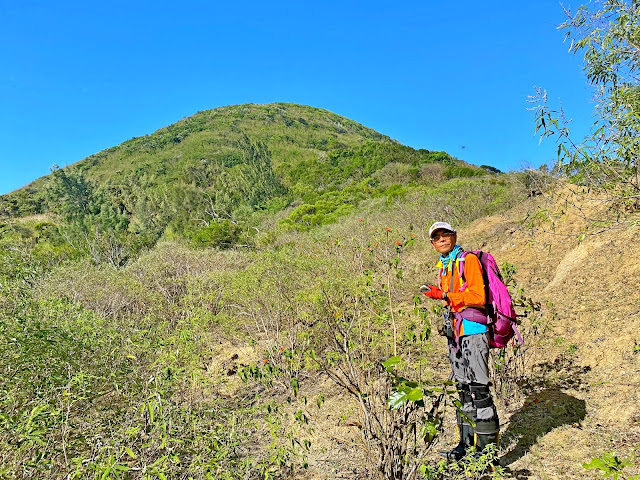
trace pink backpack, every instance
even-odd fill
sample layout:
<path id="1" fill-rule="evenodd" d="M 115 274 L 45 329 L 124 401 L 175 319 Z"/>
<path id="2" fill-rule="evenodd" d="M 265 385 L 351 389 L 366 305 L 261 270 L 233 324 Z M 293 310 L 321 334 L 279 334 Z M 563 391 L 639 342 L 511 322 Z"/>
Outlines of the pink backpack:
<path id="1" fill-rule="evenodd" d="M 464 279 L 464 257 L 470 253 L 476 255 L 482 267 L 486 301 L 487 314 L 477 309 L 467 308 L 460 314 L 462 318 L 487 325 L 489 333 L 490 348 L 504 348 L 515 334 L 522 345 L 523 341 L 516 325 L 517 316 L 508 289 L 504 283 L 498 266 L 494 258 L 490 253 L 478 250 L 461 253 L 458 259 L 459 277 Z M 459 291 L 464 291 L 467 285 L 466 280 Z"/>

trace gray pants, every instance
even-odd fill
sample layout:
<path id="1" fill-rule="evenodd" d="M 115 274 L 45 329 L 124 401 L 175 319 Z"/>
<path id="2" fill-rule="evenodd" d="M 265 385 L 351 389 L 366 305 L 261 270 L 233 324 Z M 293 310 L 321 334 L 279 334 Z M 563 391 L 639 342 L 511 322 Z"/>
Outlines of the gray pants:
<path id="1" fill-rule="evenodd" d="M 467 389 L 471 388 L 472 395 L 474 388 L 484 387 L 483 392 L 484 402 L 473 402 L 470 397 L 466 397 L 462 407 L 463 413 L 469 417 L 481 420 L 491 420 L 497 415 L 488 388 L 491 383 L 488 368 L 489 345 L 487 333 L 472 334 L 458 338 L 458 349 L 453 339 L 449 337 L 449 357 L 454 377 L 460 387 Z M 489 398 L 484 397 L 488 394 Z"/>
<path id="2" fill-rule="evenodd" d="M 489 346 L 487 333 L 481 333 L 459 337 L 457 352 L 453 339 L 449 339 L 449 357 L 455 380 L 459 383 L 469 385 L 473 383 L 484 385 L 490 384 L 488 365 Z"/>

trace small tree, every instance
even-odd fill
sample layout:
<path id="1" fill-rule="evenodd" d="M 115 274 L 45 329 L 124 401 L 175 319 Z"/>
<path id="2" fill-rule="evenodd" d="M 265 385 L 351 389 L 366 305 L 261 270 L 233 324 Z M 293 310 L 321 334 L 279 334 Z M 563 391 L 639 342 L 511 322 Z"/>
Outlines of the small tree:
<path id="1" fill-rule="evenodd" d="M 558 27 L 566 32 L 565 39 L 571 41 L 570 50 L 575 54 L 584 53 L 584 71 L 590 84 L 594 87 L 597 119 L 592 133 L 579 142 L 572 137 L 562 111 L 553 109 L 547 105 L 546 92 L 539 88 L 530 100 L 536 103 L 536 133 L 541 132 L 541 138 L 556 136 L 558 144 L 558 168 L 575 182 L 604 191 L 617 202 L 640 210 L 640 184 L 638 160 L 640 153 L 640 87 L 637 82 L 640 71 L 640 2 L 633 0 L 599 0 L 591 4 L 582 6 L 574 12 L 565 8 L 567 20 Z"/>
<path id="2" fill-rule="evenodd" d="M 46 193 L 50 210 L 60 215 L 65 223 L 59 227 L 62 234 L 72 248 L 89 254 L 95 263 L 105 263 L 117 268 L 123 266 L 140 247 L 134 234 L 129 231 L 129 216 L 117 198 L 112 198 L 107 189 L 96 188 L 81 171 L 60 169 L 54 164 L 51 180 L 47 186 Z"/>

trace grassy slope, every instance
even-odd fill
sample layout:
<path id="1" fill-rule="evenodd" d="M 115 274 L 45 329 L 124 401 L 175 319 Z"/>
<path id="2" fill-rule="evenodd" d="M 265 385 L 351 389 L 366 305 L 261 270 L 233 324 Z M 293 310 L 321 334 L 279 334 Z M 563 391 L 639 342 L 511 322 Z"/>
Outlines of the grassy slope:
<path id="1" fill-rule="evenodd" d="M 270 151 L 273 168 L 286 186 L 290 187 L 304 170 L 324 161 L 328 152 L 358 148 L 368 142 L 387 145 L 390 153 L 386 161 L 393 161 L 395 157 L 416 157 L 416 151 L 399 144 L 388 137 L 346 118 L 323 109 L 293 104 L 278 103 L 265 105 L 250 104 L 222 107 L 200 112 L 148 135 L 134 138 L 119 145 L 94 154 L 72 165 L 86 172 L 88 178 L 100 184 L 107 182 L 115 183 L 130 175 L 156 183 L 171 185 L 176 182 L 183 183 L 199 183 L 198 172 L 212 164 L 233 162 L 238 153 L 238 142 L 245 133 L 252 142 L 261 141 L 266 143 Z M 46 176 L 24 188 L 33 191 L 41 188 Z M 322 179 L 312 179 L 322 185 Z"/>
<path id="2" fill-rule="evenodd" d="M 122 212 L 129 218 L 129 231 L 147 231 L 148 239 L 157 238 L 165 231 L 176 232 L 180 235 L 193 235 L 203 224 L 196 219 L 209 219 L 210 210 L 229 215 L 249 229 L 261 220 L 263 208 L 270 214 L 287 206 L 300 207 L 291 212 L 290 227 L 301 228 L 334 221 L 368 197 L 385 194 L 389 190 L 401 191 L 405 184 L 436 184 L 448 178 L 481 175 L 484 171 L 454 159 L 445 153 L 412 149 L 344 117 L 312 107 L 281 103 L 265 105 L 237 105 L 200 112 L 151 134 L 135 138 L 91 156 L 64 169 L 68 172 L 80 172 L 98 187 L 92 198 L 92 212 Z M 50 208 L 54 211 L 65 211 L 58 200 L 48 199 L 46 186 L 52 176 L 40 178 L 24 188 L 0 197 L 0 216 L 19 216 L 43 212 Z M 259 142 L 267 146 L 268 151 L 264 163 L 256 164 L 250 152 Z"/>
<path id="3" fill-rule="evenodd" d="M 248 104 L 216 108 L 196 114 L 144 137 L 134 138 L 118 146 L 88 157 L 83 162 L 91 167 L 86 169 L 97 181 L 105 181 L 131 172 L 148 173 L 165 172 L 168 182 L 182 179 L 183 170 L 186 165 L 213 160 L 235 150 L 234 144 L 242 133 L 246 133 L 251 139 L 265 141 L 270 148 L 275 170 L 286 170 L 287 166 L 314 160 L 322 153 L 340 146 L 349 147 L 359 145 L 368 140 L 391 142 L 389 138 L 348 119 L 325 110 L 292 104 L 252 105 Z"/>

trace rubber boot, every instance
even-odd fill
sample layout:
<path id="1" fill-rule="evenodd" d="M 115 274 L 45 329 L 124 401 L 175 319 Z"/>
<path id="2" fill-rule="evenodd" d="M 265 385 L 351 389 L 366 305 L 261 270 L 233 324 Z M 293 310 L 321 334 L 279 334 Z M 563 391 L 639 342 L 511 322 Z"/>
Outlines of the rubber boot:
<path id="1" fill-rule="evenodd" d="M 494 419 L 488 420 L 477 420 L 476 425 L 474 443 L 476 450 L 476 455 L 479 456 L 489 444 L 495 444 L 498 448 L 499 440 L 499 422 L 497 414 Z"/>
<path id="2" fill-rule="evenodd" d="M 499 436 L 499 418 L 488 385 L 471 384 L 470 389 L 474 404 L 478 416 L 486 417 L 482 419 L 476 418 L 474 442 L 475 450 L 474 457 L 479 458 L 483 453 L 486 447 L 491 444 L 495 444 L 498 448 Z"/>
<path id="3" fill-rule="evenodd" d="M 449 451 L 440 451 L 439 454 L 450 462 L 458 461 L 465 457 L 468 451 L 474 445 L 474 429 L 470 424 L 463 420 L 462 416 L 458 414 L 458 423 L 457 427 L 458 437 L 458 445 Z"/>
<path id="4" fill-rule="evenodd" d="M 450 451 L 441 451 L 438 453 L 450 462 L 462 460 L 461 459 L 466 455 L 468 451 L 474 444 L 474 428 L 469 422 L 469 417 L 473 416 L 473 411 L 463 412 L 473 406 L 472 398 L 467 385 L 461 385 L 459 392 L 461 403 L 464 410 L 456 413 L 458 441 L 458 445 Z"/>

